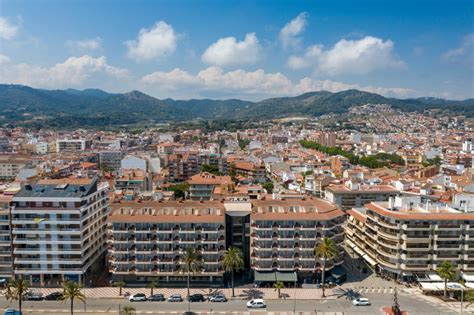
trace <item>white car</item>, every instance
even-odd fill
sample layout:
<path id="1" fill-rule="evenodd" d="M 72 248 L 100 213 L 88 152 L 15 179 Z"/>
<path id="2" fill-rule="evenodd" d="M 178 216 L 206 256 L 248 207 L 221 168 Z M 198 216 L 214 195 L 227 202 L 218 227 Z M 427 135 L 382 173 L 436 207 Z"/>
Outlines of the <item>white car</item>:
<path id="1" fill-rule="evenodd" d="M 354 306 L 367 306 L 371 305 L 369 299 L 365 298 L 357 298 L 352 301 L 352 302 Z"/>
<path id="2" fill-rule="evenodd" d="M 266 308 L 266 305 L 263 299 L 253 299 L 247 302 L 247 308 Z"/>
<path id="3" fill-rule="evenodd" d="M 129 301 L 131 302 L 135 302 L 146 301 L 147 299 L 145 294 L 141 293 L 137 293 L 137 294 L 132 295 L 129 297 Z"/>

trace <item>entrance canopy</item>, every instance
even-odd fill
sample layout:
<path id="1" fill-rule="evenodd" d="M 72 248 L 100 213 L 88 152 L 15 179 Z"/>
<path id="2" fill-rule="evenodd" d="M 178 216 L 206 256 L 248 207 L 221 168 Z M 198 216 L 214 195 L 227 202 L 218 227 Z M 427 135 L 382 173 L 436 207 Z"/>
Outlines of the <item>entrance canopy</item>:
<path id="1" fill-rule="evenodd" d="M 275 282 L 279 281 L 284 282 L 296 282 L 297 280 L 297 276 L 295 272 L 261 272 L 255 271 L 254 278 L 255 282 Z"/>
<path id="2" fill-rule="evenodd" d="M 336 279 L 336 280 L 345 276 L 347 276 L 347 273 L 345 269 L 341 266 L 337 266 L 330 270 L 331 275 Z"/>
<path id="3" fill-rule="evenodd" d="M 440 291 L 444 290 L 444 282 L 421 282 L 419 283 L 423 291 Z M 447 285 L 448 290 L 461 290 L 466 288 L 462 285 L 458 283 L 454 282 L 448 282 Z"/>
<path id="4" fill-rule="evenodd" d="M 258 282 L 274 282 L 276 281 L 276 277 L 275 272 L 263 272 L 255 271 L 254 278 L 255 281 Z"/>
<path id="5" fill-rule="evenodd" d="M 276 279 L 277 281 L 286 282 L 295 282 L 297 281 L 297 277 L 295 272 L 276 272 Z"/>

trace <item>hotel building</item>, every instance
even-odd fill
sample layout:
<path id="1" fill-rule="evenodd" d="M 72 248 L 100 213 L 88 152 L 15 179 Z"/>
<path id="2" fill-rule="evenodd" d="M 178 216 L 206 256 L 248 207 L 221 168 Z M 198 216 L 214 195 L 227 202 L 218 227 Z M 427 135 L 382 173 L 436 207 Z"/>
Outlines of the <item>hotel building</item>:
<path id="1" fill-rule="evenodd" d="M 345 228 L 346 234 L 346 245 L 351 248 L 380 272 L 395 277 L 410 277 L 422 273 L 434 272 L 443 261 L 450 261 L 457 269 L 467 272 L 474 272 L 474 213 L 460 211 L 443 204 L 422 203 L 420 196 L 398 196 L 394 199 L 390 198 L 389 202 L 373 202 L 361 208 L 355 208 L 348 211 L 349 217 Z"/>
<path id="2" fill-rule="evenodd" d="M 56 285 L 65 280 L 71 280 L 84 283 L 88 273 L 100 263 L 100 258 L 104 256 L 106 249 L 106 234 L 107 218 L 109 210 L 108 201 L 108 183 L 99 182 L 97 178 L 81 178 L 73 179 L 67 179 L 41 180 L 34 184 L 25 185 L 12 199 L 11 222 L 13 241 L 13 266 L 15 275 L 26 277 L 32 285 Z"/>
<path id="3" fill-rule="evenodd" d="M 110 271 L 114 280 L 137 281 L 148 281 L 159 276 L 160 280 L 175 281 L 184 280 L 185 273 L 179 271 L 179 261 L 186 248 L 192 247 L 201 252 L 204 268 L 194 274 L 194 282 L 213 282 L 222 280 L 223 272 L 220 261 L 226 249 L 232 246 L 242 250 L 246 267 L 254 270 L 255 281 L 259 281 L 278 278 L 283 281 L 296 281 L 296 275 L 303 276 L 312 274 L 322 267 L 322 261 L 315 259 L 314 248 L 323 237 L 329 237 L 335 240 L 338 246 L 344 241 L 342 226 L 344 214 L 340 209 L 324 200 L 299 195 L 295 196 L 264 195 L 257 199 L 233 196 L 221 200 L 199 201 L 123 201 L 112 204 L 108 234 Z M 327 263 L 328 270 L 342 263 L 342 255 Z"/>

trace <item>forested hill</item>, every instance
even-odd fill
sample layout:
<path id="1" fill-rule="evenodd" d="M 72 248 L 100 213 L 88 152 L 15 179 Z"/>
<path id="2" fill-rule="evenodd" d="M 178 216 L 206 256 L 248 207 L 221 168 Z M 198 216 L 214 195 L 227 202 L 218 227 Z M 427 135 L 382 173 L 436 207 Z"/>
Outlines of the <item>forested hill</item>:
<path id="1" fill-rule="evenodd" d="M 423 111 L 429 109 L 447 110 L 455 114 L 474 117 L 474 99 L 457 101 L 433 98 L 399 99 L 387 98 L 377 94 L 356 90 L 350 90 L 333 93 L 325 91 L 307 93 L 293 97 L 271 98 L 257 102 L 253 102 L 236 99 L 219 100 L 203 99 L 180 100 L 166 99 L 161 100 L 137 91 L 120 94 L 107 92 L 96 89 L 77 90 L 73 89 L 59 90 L 36 89 L 27 86 L 2 84 L 0 88 L 0 124 L 6 124 L 60 128 L 93 127 L 116 125 L 186 121 L 198 118 L 221 120 L 256 120 L 278 118 L 292 116 L 317 116 L 330 113 L 346 113 L 351 106 L 370 104 L 387 104 L 404 111 Z"/>

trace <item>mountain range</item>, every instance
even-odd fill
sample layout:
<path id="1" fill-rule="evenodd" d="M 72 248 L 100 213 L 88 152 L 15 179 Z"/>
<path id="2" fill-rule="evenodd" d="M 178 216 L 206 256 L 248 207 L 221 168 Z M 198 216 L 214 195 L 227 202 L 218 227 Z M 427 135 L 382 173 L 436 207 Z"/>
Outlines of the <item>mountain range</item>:
<path id="1" fill-rule="evenodd" d="M 386 104 L 403 111 L 414 111 L 419 112 L 430 109 L 446 110 L 454 114 L 474 117 L 474 98 L 459 101 L 428 97 L 407 99 L 388 98 L 374 93 L 356 90 L 348 90 L 334 93 L 325 91 L 311 92 L 293 97 L 271 98 L 256 102 L 233 99 L 222 100 L 202 99 L 181 100 L 167 99 L 158 99 L 138 91 L 133 91 L 126 93 L 110 93 L 97 89 L 75 90 L 77 89 L 55 90 L 36 89 L 29 86 L 0 84 L 0 124 L 5 125 L 60 128 L 95 127 L 144 123 L 146 124 L 187 121 L 197 118 L 219 120 L 258 120 L 297 116 L 314 117 L 330 113 L 339 114 L 346 113 L 351 106 L 370 104 Z"/>

